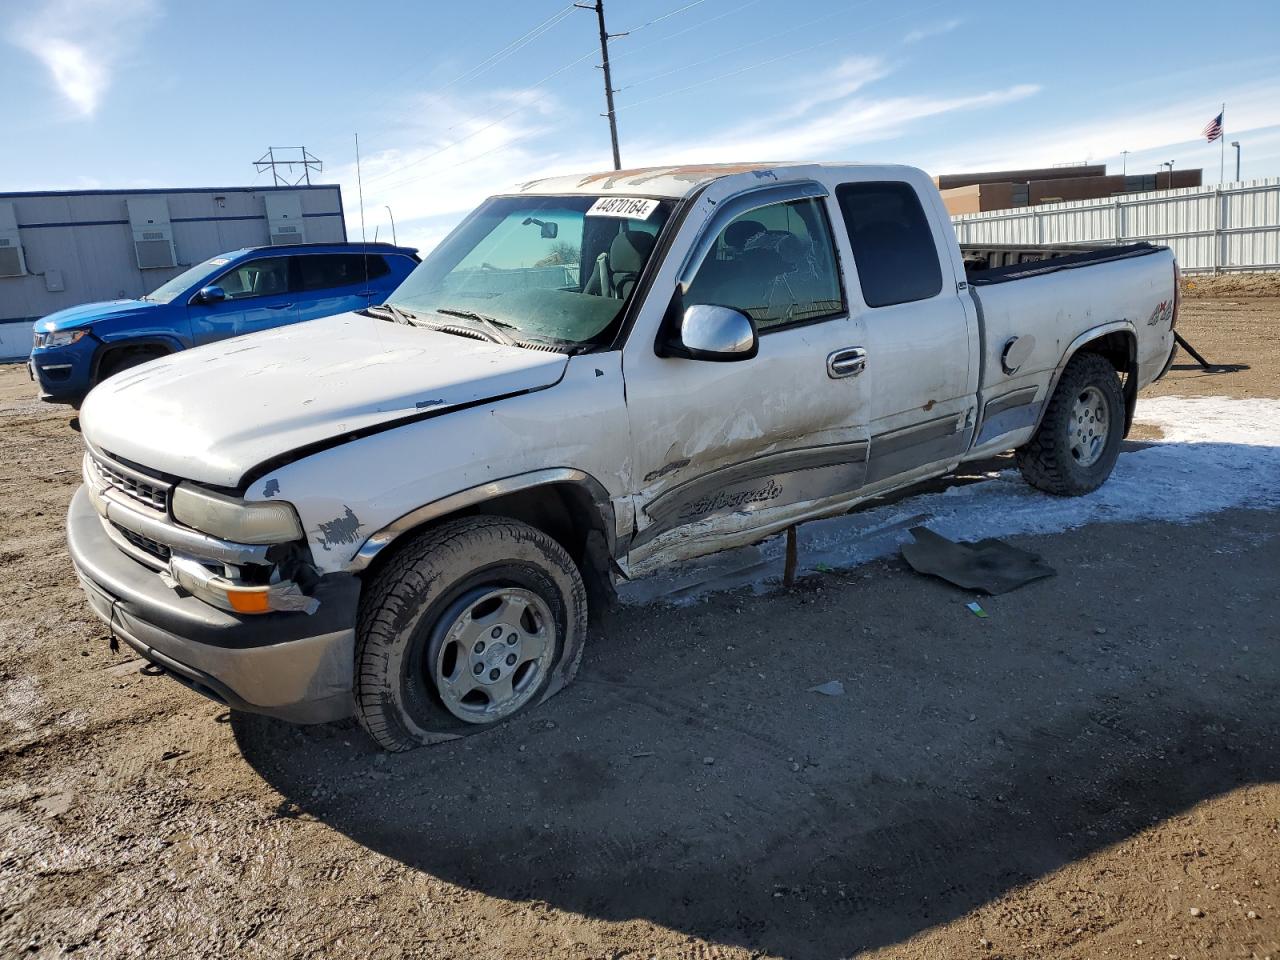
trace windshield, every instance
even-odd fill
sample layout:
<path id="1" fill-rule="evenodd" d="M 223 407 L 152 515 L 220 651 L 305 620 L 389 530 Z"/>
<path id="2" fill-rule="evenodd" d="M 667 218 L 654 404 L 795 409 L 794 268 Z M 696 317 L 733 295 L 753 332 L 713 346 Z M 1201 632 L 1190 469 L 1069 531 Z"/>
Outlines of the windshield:
<path id="1" fill-rule="evenodd" d="M 605 341 L 635 288 L 671 210 L 671 202 L 640 198 L 578 196 L 496 197 L 485 202 L 461 227 L 425 259 L 391 296 L 388 303 L 416 315 L 445 314 L 436 320 L 475 316 L 509 328 L 510 337 L 559 341 L 577 345 Z"/>
<path id="2" fill-rule="evenodd" d="M 215 257 L 192 267 L 169 280 L 142 298 L 143 300 L 168 304 L 203 278 L 212 274 L 216 268 L 226 265 L 231 260 L 226 257 Z"/>

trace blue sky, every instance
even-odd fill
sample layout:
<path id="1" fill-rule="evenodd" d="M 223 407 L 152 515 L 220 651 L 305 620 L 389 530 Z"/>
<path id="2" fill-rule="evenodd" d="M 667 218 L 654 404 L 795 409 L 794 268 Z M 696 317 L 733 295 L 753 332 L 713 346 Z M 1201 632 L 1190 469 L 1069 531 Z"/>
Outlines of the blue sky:
<path id="1" fill-rule="evenodd" d="M 154 0 L 32 0 L 0 6 L 0 75 L 8 104 L 0 190 L 100 187 L 227 186 L 270 182 L 251 164 L 270 145 L 304 145 L 326 163 L 320 180 L 342 182 L 352 236 L 359 236 L 353 134 L 360 133 L 368 236 L 388 240 L 390 205 L 401 241 L 429 247 L 483 197 L 539 175 L 610 167 L 594 14 L 554 0 L 368 3 L 225 0 L 216 4 Z M 1118 173 L 1125 149 L 1129 172 L 1152 171 L 1160 162 L 1205 169 L 1206 182 L 1218 181 L 1219 149 L 1198 136 L 1225 100 L 1228 140 L 1242 140 L 1244 179 L 1280 174 L 1280 4 L 1270 0 L 1205 5 L 1177 0 L 988 6 L 928 0 L 605 0 L 610 31 L 631 31 L 612 44 L 623 166 L 695 161 L 809 159 L 904 162 L 935 173 L 1084 161 L 1106 162 Z M 1234 174 L 1233 150 L 1227 147 L 1227 180 Z"/>

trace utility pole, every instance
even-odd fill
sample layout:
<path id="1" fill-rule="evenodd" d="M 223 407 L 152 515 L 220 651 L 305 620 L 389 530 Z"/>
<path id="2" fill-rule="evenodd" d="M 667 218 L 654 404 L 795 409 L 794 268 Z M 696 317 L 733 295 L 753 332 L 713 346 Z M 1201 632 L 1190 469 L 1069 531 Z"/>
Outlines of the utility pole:
<path id="1" fill-rule="evenodd" d="M 1122 157 L 1122 176 L 1127 175 L 1127 155 L 1131 152 L 1127 150 L 1123 150 L 1121 153 Z"/>
<path id="2" fill-rule="evenodd" d="M 608 45 L 609 39 L 626 35 L 625 33 L 609 34 L 606 29 L 604 13 L 603 0 L 595 0 L 594 4 L 574 3 L 575 8 L 595 10 L 598 19 L 599 35 L 602 54 L 602 66 L 607 109 L 606 117 L 609 121 L 614 169 L 619 171 L 621 167 L 615 108 L 613 98 L 614 91 L 612 87 Z"/>

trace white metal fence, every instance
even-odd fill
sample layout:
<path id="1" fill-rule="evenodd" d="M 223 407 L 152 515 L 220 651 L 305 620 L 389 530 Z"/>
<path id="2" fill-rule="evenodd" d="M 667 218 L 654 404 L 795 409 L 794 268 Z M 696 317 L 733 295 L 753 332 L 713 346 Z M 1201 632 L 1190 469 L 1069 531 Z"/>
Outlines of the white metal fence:
<path id="1" fill-rule="evenodd" d="M 1280 177 L 1241 182 L 1058 203 L 954 216 L 953 221 L 960 245 L 996 245 L 1151 242 L 1171 246 L 1183 272 L 1266 271 L 1280 270 Z"/>

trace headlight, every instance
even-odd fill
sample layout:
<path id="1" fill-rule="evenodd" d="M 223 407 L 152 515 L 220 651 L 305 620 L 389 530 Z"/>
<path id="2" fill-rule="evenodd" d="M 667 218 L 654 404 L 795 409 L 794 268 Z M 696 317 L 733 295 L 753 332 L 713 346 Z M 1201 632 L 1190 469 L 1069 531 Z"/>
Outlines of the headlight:
<path id="1" fill-rule="evenodd" d="M 274 544 L 300 540 L 303 535 L 301 523 L 293 506 L 285 502 L 250 502 L 208 491 L 182 482 L 174 489 L 172 504 L 174 517 L 183 524 L 216 537 L 241 544 Z"/>
<path id="2" fill-rule="evenodd" d="M 58 331 L 35 334 L 34 345 L 38 347 L 63 347 L 76 343 L 90 332 L 86 329 Z"/>

